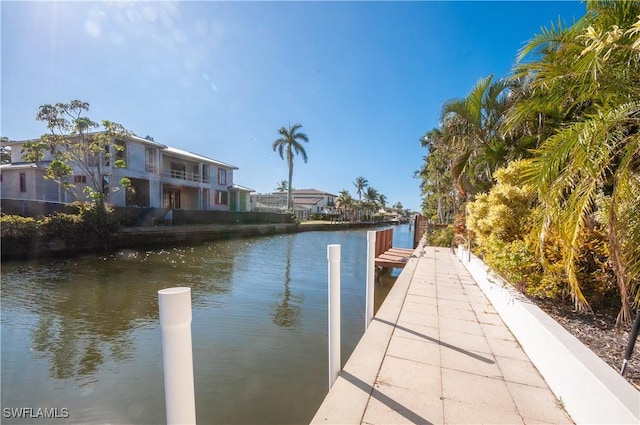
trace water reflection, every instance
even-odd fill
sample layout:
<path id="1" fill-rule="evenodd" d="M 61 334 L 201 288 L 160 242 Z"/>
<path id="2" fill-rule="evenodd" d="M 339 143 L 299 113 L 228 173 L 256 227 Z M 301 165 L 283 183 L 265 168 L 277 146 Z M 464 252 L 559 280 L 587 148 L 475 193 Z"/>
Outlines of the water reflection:
<path id="1" fill-rule="evenodd" d="M 142 324 L 156 323 L 158 319 L 157 291 L 168 286 L 193 286 L 193 305 L 201 305 L 202 294 L 222 294 L 230 291 L 229 277 L 233 270 L 232 253 L 223 246 L 206 245 L 196 250 L 192 247 L 144 251 L 126 250 L 104 257 L 86 258 L 79 260 L 62 260 L 57 263 L 49 263 L 46 268 L 33 268 L 23 264 L 3 264 L 3 309 L 18 304 L 36 314 L 37 322 L 31 333 L 32 342 L 31 349 L 39 357 L 48 359 L 50 377 L 55 379 L 82 378 L 96 372 L 106 358 L 119 363 L 131 359 L 135 354 L 135 346 L 130 333 Z"/>
<path id="2" fill-rule="evenodd" d="M 302 314 L 300 304 L 302 301 L 302 297 L 293 296 L 290 289 L 291 277 L 291 261 L 293 241 L 293 237 L 287 237 L 285 261 L 285 266 L 284 289 L 282 301 L 275 305 L 275 310 L 273 313 L 273 322 L 280 327 L 288 329 L 299 329 Z"/>
<path id="3" fill-rule="evenodd" d="M 76 258 L 2 263 L 1 356 L 1 404 L 5 407 L 69 407 L 73 423 L 165 423 L 161 336 L 158 321 L 157 290 L 174 286 L 192 287 L 193 322 L 192 327 L 197 416 L 200 423 L 258 424 L 308 423 L 326 394 L 327 312 L 327 244 L 342 244 L 343 362 L 347 359 L 363 332 L 366 231 L 312 232 L 260 238 L 213 242 L 191 247 L 122 251 L 105 257 L 90 255 Z"/>

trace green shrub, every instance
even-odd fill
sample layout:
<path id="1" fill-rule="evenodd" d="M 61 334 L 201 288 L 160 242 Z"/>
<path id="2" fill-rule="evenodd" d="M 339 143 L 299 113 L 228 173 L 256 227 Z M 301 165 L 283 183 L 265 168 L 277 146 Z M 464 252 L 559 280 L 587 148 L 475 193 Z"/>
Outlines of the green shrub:
<path id="1" fill-rule="evenodd" d="M 426 233 L 425 237 L 426 245 L 431 246 L 447 247 L 451 247 L 453 242 L 454 234 L 454 228 L 451 224 L 445 228 L 440 228 Z"/>
<path id="2" fill-rule="evenodd" d="M 117 231 L 121 226 L 117 215 L 112 207 L 106 204 L 94 203 L 89 202 L 79 204 L 80 212 L 80 217 L 83 223 L 85 234 L 90 237 L 96 237 L 101 239 L 105 239 L 111 234 Z"/>
<path id="3" fill-rule="evenodd" d="M 46 238 L 52 238 L 69 240 L 76 239 L 83 236 L 85 232 L 85 225 L 80 215 L 67 214 L 61 213 L 57 213 L 53 215 L 45 217 L 37 222 L 40 229 L 40 235 Z"/>
<path id="4" fill-rule="evenodd" d="M 69 240 L 81 238 L 96 239 L 105 239 L 121 227 L 118 216 L 111 207 L 102 209 L 92 203 L 82 203 L 76 202 L 70 207 L 78 209 L 78 214 L 57 213 L 35 220 L 34 218 L 3 214 L 0 218 L 0 227 L 2 231 L 2 237 L 12 240 L 26 241 L 41 237 L 46 240 L 59 239 Z"/>
<path id="5" fill-rule="evenodd" d="M 505 168 L 499 169 L 494 173 L 496 183 L 488 193 L 478 195 L 475 200 L 467 205 L 467 226 L 474 234 L 479 245 L 490 245 L 490 240 L 499 240 L 507 242 L 517 239 L 522 239 L 523 235 L 529 231 L 531 209 L 536 198 L 532 188 L 517 181 L 517 177 L 520 173 L 522 162 L 514 161 Z"/>
<path id="6" fill-rule="evenodd" d="M 518 181 L 520 163 L 515 162 L 495 173 L 496 184 L 488 193 L 477 196 L 475 201 L 468 204 L 467 226 L 473 235 L 475 250 L 490 268 L 527 295 L 538 298 L 564 299 L 570 295 L 567 271 L 562 260 L 563 252 L 562 240 L 553 229 L 545 229 L 544 245 L 540 246 L 540 228 L 532 224 L 539 221 L 540 209 L 534 208 L 535 196 L 532 190 Z M 599 223 L 595 216 L 588 220 L 579 238 L 580 249 L 576 252 L 576 272 L 582 293 L 592 307 L 614 306 L 619 303 L 616 281 L 610 261 L 606 227 Z"/>
<path id="7" fill-rule="evenodd" d="M 519 181 L 521 162 L 515 161 L 493 173 L 496 183 L 488 193 L 478 195 L 475 201 L 468 204 L 466 225 L 472 234 L 476 249 L 487 265 L 521 291 L 531 296 L 543 298 L 554 298 L 562 295 L 566 281 L 561 272 L 549 274 L 543 264 L 543 257 L 537 254 L 537 242 L 532 234 L 533 208 L 536 198 L 533 190 Z"/>
<path id="8" fill-rule="evenodd" d="M 2 237 L 13 239 L 30 239 L 38 234 L 38 227 L 36 222 L 37 221 L 30 217 L 24 217 L 16 215 L 10 215 L 2 214 L 0 217 L 0 225 Z"/>
<path id="9" fill-rule="evenodd" d="M 127 227 L 132 227 L 138 225 L 138 222 L 141 220 L 139 211 L 133 208 L 122 207 L 124 208 L 116 208 L 113 213 L 115 214 L 116 219 L 120 224 L 120 226 Z"/>
<path id="10" fill-rule="evenodd" d="M 331 214 L 325 214 L 313 213 L 309 215 L 309 219 L 311 220 L 315 220 L 328 221 L 336 220 L 341 216 L 338 214 L 333 213 Z"/>

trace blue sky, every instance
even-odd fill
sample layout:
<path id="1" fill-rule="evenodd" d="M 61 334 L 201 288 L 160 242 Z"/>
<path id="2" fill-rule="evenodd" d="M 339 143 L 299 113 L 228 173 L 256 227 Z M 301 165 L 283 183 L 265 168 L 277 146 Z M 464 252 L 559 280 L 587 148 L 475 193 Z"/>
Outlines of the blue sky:
<path id="1" fill-rule="evenodd" d="M 426 152 L 418 141 L 425 132 L 437 126 L 443 102 L 466 95 L 479 78 L 492 74 L 501 77 L 509 73 L 519 49 L 545 26 L 562 19 L 570 23 L 584 15 L 587 6 L 579 1 L 417 2 L 228 2 L 201 1 L 157 2 L 0 2 L 1 23 L 1 135 L 18 140 L 39 137 L 47 128 L 34 117 L 40 105 L 78 99 L 90 103 L 89 117 L 97 121 L 107 119 L 121 123 L 139 136 L 152 135 L 156 141 L 236 165 L 234 182 L 264 193 L 273 191 L 279 181 L 287 179 L 287 165 L 271 148 L 280 127 L 300 122 L 309 138 L 307 164 L 298 157 L 294 165 L 293 188 L 316 188 L 336 194 L 346 188 L 356 198 L 353 182 L 360 175 L 387 198 L 389 206 L 399 201 L 406 208 L 420 210 L 419 180 L 412 176 L 421 166 Z"/>

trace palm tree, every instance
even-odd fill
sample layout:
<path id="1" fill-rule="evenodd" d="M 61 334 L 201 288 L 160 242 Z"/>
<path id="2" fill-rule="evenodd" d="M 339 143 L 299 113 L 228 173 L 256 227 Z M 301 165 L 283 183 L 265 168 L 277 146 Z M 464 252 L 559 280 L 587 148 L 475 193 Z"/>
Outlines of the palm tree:
<path id="1" fill-rule="evenodd" d="M 365 202 L 365 207 L 368 211 L 371 217 L 375 211 L 378 207 L 379 193 L 374 187 L 368 186 L 364 194 Z"/>
<path id="2" fill-rule="evenodd" d="M 307 135 L 297 131 L 303 126 L 300 124 L 294 124 L 292 127 L 290 124 L 288 128 L 282 127 L 279 130 L 281 137 L 274 141 L 272 145 L 273 151 L 277 151 L 282 159 L 285 159 L 285 151 L 288 168 L 287 199 L 287 208 L 292 209 L 291 195 L 293 168 L 293 161 L 294 155 L 301 155 L 305 163 L 307 162 L 307 155 L 303 145 L 299 142 L 309 143 L 309 139 Z"/>
<path id="3" fill-rule="evenodd" d="M 590 310 L 589 305 L 581 290 L 577 262 L 586 227 L 591 220 L 596 220 L 607 229 L 610 260 L 615 274 L 622 303 L 617 322 L 618 326 L 631 320 L 631 302 L 640 303 L 640 219 L 640 149 L 640 12 L 640 2 L 587 1 L 587 15 L 570 28 L 552 27 L 534 38 L 522 51 L 521 58 L 536 53 L 537 59 L 518 65 L 515 75 L 528 77 L 532 95 L 520 101 L 509 118 L 509 123 L 518 124 L 539 111 L 551 111 L 560 117 L 559 123 L 542 142 L 528 163 L 527 178 L 538 190 L 542 213 L 539 227 L 542 241 L 551 233 L 560 239 L 562 262 L 577 309 Z"/>
<path id="4" fill-rule="evenodd" d="M 355 181 L 353 183 L 356 188 L 356 192 L 358 195 L 358 199 L 361 200 L 362 198 L 362 194 L 364 190 L 368 185 L 368 180 L 363 177 L 357 177 Z"/>
<path id="5" fill-rule="evenodd" d="M 366 188 L 368 189 L 364 192 L 365 201 L 373 203 L 377 203 L 380 195 L 378 191 L 374 188 L 370 186 Z"/>
<path id="6" fill-rule="evenodd" d="M 399 214 L 403 216 L 404 210 L 403 206 L 401 202 L 398 202 L 394 204 L 392 208 Z"/>
<path id="7" fill-rule="evenodd" d="M 437 135 L 454 147 L 457 153 L 452 168 L 453 179 L 460 194 L 464 197 L 486 190 L 491 186 L 493 171 L 506 162 L 506 153 L 505 142 L 499 130 L 509 103 L 506 95 L 509 82 L 505 79 L 493 80 L 493 75 L 486 78 L 481 78 L 465 98 L 449 100 L 444 104 L 441 119 L 443 126 L 443 135 Z"/>
<path id="8" fill-rule="evenodd" d="M 275 190 L 278 192 L 283 192 L 288 190 L 288 182 L 285 180 L 281 180 L 277 185 Z"/>
<path id="9" fill-rule="evenodd" d="M 336 201 L 336 205 L 343 213 L 346 216 L 349 211 L 353 208 L 354 201 L 351 195 L 348 190 L 344 189 L 340 193 Z"/>
<path id="10" fill-rule="evenodd" d="M 421 139 L 421 145 L 429 149 L 423 167 L 415 176 L 421 179 L 421 188 L 422 194 L 425 198 L 423 204 L 423 213 L 429 217 L 437 216 L 440 223 L 447 223 L 447 217 L 456 213 L 458 206 L 452 196 L 455 189 L 452 183 L 452 169 L 455 158 L 458 154 L 454 146 L 446 141 L 442 130 L 436 128 L 427 132 Z"/>
<path id="11" fill-rule="evenodd" d="M 382 208 L 384 209 L 386 206 L 387 201 L 387 197 L 383 194 L 379 194 L 377 200 L 381 207 Z"/>

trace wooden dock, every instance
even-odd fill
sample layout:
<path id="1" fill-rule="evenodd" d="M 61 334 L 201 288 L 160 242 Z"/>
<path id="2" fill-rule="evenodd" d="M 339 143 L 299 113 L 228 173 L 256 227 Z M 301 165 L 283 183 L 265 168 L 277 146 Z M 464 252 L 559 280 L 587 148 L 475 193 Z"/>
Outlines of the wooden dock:
<path id="1" fill-rule="evenodd" d="M 376 231 L 375 267 L 390 269 L 393 268 L 404 268 L 404 267 L 414 251 L 413 249 L 395 248 L 392 246 L 393 236 L 393 228 L 384 230 Z"/>

